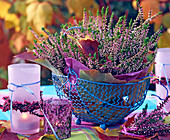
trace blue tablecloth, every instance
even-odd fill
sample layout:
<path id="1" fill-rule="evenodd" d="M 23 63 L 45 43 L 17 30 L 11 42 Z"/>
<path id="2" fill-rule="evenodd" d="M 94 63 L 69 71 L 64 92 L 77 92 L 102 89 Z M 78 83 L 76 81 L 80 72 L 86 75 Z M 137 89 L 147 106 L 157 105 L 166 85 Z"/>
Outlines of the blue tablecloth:
<path id="1" fill-rule="evenodd" d="M 151 96 L 151 94 L 155 94 L 156 93 L 155 91 L 151 91 L 149 90 L 147 94 L 146 98 L 142 106 L 140 107 L 135 111 L 136 113 L 139 112 L 145 107 L 146 103 L 148 103 L 148 110 L 152 110 L 156 108 L 156 97 Z M 57 97 L 55 90 L 55 87 L 52 85 L 48 85 L 46 86 L 41 86 L 41 90 L 43 91 L 43 97 Z M 8 89 L 4 89 L 6 90 L 0 90 L 0 104 L 4 103 L 3 102 L 2 97 L 7 96 L 9 96 L 9 92 Z M 9 120 L 9 111 L 5 112 L 2 112 L 0 109 L 0 120 Z"/>

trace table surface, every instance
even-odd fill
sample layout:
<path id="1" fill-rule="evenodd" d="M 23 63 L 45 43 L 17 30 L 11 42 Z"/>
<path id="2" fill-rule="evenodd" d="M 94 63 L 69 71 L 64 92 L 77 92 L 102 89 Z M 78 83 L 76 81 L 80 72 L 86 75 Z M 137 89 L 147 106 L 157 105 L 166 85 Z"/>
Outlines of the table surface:
<path id="1" fill-rule="evenodd" d="M 88 139 L 89 140 L 97 140 L 99 139 L 97 134 L 95 130 L 91 128 L 95 124 L 84 122 L 83 121 L 81 125 L 76 125 L 74 121 L 77 119 L 73 116 L 72 127 L 72 135 L 70 139 L 74 139 L 74 140 L 78 139 L 82 139 L 83 138 L 84 140 Z M 155 94 L 155 91 L 148 91 L 146 98 L 144 102 L 141 107 L 140 107 L 135 111 L 125 118 L 126 119 L 131 116 L 135 113 L 141 112 L 141 110 L 146 106 L 144 105 L 148 104 L 148 110 L 150 111 L 156 108 L 156 102 L 157 102 L 155 97 L 151 96 L 151 94 Z M 53 85 L 50 85 L 46 86 L 41 86 L 41 90 L 43 91 L 43 98 L 50 97 L 57 97 L 55 90 L 55 87 Z M 4 103 L 3 102 L 2 97 L 7 96 L 9 96 L 9 92 L 8 89 L 3 89 L 5 90 L 0 90 L 0 104 Z M 9 111 L 5 112 L 2 112 L 0 109 L 0 120 L 9 120 Z M 117 127 L 119 124 L 114 125 L 116 126 L 111 126 L 113 127 Z"/>
<path id="2" fill-rule="evenodd" d="M 147 94 L 146 98 L 144 102 L 137 110 L 132 113 L 136 113 L 139 112 L 146 106 L 144 105 L 148 104 L 148 110 L 152 110 L 156 108 L 156 102 L 157 102 L 155 97 L 151 96 L 151 94 L 156 94 L 156 92 L 154 91 L 149 90 L 147 93 Z M 48 85 L 46 86 L 41 86 L 41 88 L 40 88 L 43 92 L 43 98 L 53 97 L 57 97 L 55 89 L 56 88 L 52 85 Z M 7 96 L 9 96 L 9 92 L 8 89 L 2 89 L 4 90 L 0 90 L 0 104 L 4 103 L 3 102 L 2 97 Z M 9 111 L 5 112 L 2 112 L 0 109 L 0 120 L 9 120 Z"/>

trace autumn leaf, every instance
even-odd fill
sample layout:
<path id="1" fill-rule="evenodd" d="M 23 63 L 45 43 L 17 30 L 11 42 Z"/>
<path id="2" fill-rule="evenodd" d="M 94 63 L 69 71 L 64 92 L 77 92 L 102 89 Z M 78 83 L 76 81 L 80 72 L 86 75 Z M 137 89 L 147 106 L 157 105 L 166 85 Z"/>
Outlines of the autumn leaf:
<path id="1" fill-rule="evenodd" d="M 7 120 L 0 120 L 0 126 L 5 122 L 7 122 Z"/>
<path id="2" fill-rule="evenodd" d="M 170 32 L 169 34 L 166 30 L 161 36 L 158 42 L 158 47 L 161 48 L 169 48 L 170 42 Z"/>
<path id="3" fill-rule="evenodd" d="M 155 63 L 152 63 L 149 68 L 148 71 L 148 73 L 151 73 L 153 70 L 155 65 L 153 64 Z"/>
<path id="4" fill-rule="evenodd" d="M 73 58 L 65 58 L 65 61 L 67 66 L 64 71 L 65 74 L 68 74 L 69 70 L 69 68 L 72 68 L 74 70 L 78 77 L 79 77 L 80 70 L 89 70 L 88 66 L 87 68 L 86 66 L 75 59 Z"/>
<path id="5" fill-rule="evenodd" d="M 5 27 L 6 29 L 10 29 L 14 28 L 16 32 L 19 32 L 20 30 L 19 21 L 20 23 L 18 16 L 15 14 L 13 14 L 7 13 L 4 19 L 5 21 Z"/>
<path id="6" fill-rule="evenodd" d="M 120 80 L 113 77 L 111 73 L 101 73 L 100 71 L 96 70 L 80 70 L 80 73 L 79 74 L 81 79 L 83 79 L 96 82 L 113 83 L 119 84 L 126 83 L 126 81 L 124 80 Z"/>
<path id="7" fill-rule="evenodd" d="M 61 6 L 62 4 L 62 0 L 46 0 L 46 2 L 48 2 L 52 4 L 59 5 Z"/>
<path id="8" fill-rule="evenodd" d="M 79 44 L 79 47 L 84 54 L 84 55 L 89 56 L 90 53 L 93 58 L 95 53 L 96 53 L 96 57 L 98 60 L 98 49 L 99 43 L 95 40 L 91 39 L 87 34 L 85 37 L 86 38 L 82 38 L 78 40 Z"/>
<path id="9" fill-rule="evenodd" d="M 67 0 L 66 3 L 66 5 L 68 9 L 70 14 L 73 14 L 74 12 L 75 16 L 76 17 L 82 19 L 83 15 L 82 12 L 83 14 L 83 10 L 85 7 L 87 11 L 91 10 L 90 11 L 93 13 L 91 14 L 96 14 L 97 10 L 99 7 L 99 5 L 94 1 L 96 0 L 89 0 L 91 1 L 83 0 Z M 88 15 L 88 11 L 87 13 Z"/>
<path id="10" fill-rule="evenodd" d="M 13 45 L 16 49 L 17 52 L 20 52 L 22 48 L 28 45 L 29 43 L 26 39 L 26 37 L 23 33 L 19 32 L 15 33 L 14 33 L 11 38 L 10 40 Z"/>
<path id="11" fill-rule="evenodd" d="M 107 140 L 105 139 L 110 140 L 119 140 L 119 130 L 118 129 L 114 129 L 110 130 L 108 128 L 105 130 L 101 129 L 103 128 L 97 127 L 93 127 L 91 128 L 95 129 L 98 134 L 98 135 L 101 140 Z"/>
<path id="12" fill-rule="evenodd" d="M 38 2 L 38 0 L 26 0 L 26 4 L 30 4 L 34 2 Z"/>
<path id="13" fill-rule="evenodd" d="M 40 119 L 40 132 L 42 130 L 43 132 L 44 128 L 44 120 L 42 119 Z"/>
<path id="14" fill-rule="evenodd" d="M 160 12 L 159 5 L 159 0 L 143 0 L 142 2 L 141 0 L 141 5 L 143 9 L 144 15 L 144 19 L 147 19 L 148 18 L 148 14 L 151 9 L 152 11 L 152 16 Z M 153 23 L 153 22 L 159 25 L 161 24 L 162 20 L 162 15 L 160 15 L 158 16 L 150 22 Z"/>
<path id="15" fill-rule="evenodd" d="M 160 30 L 160 26 L 162 25 L 158 24 L 155 23 L 154 25 L 154 29 L 155 33 L 159 28 Z"/>
<path id="16" fill-rule="evenodd" d="M 50 4 L 46 2 L 41 2 L 40 5 L 39 3 L 35 13 L 35 17 L 33 21 L 33 25 L 38 32 L 42 32 L 42 27 L 46 27 L 46 24 L 50 25 L 52 23 L 53 11 L 53 10 Z"/>
<path id="17" fill-rule="evenodd" d="M 14 56 L 14 57 L 26 60 L 34 60 L 38 58 L 34 55 L 34 52 L 26 52 L 19 54 Z"/>
<path id="18" fill-rule="evenodd" d="M 0 13 L 0 18 L 4 19 L 5 17 L 8 13 L 8 11 L 11 6 L 12 5 L 8 2 L 6 1 L 2 1 L 2 0 L 0 2 L 0 10 L 1 8 Z"/>
<path id="19" fill-rule="evenodd" d="M 28 24 L 26 20 L 27 19 L 26 16 L 20 16 L 20 23 L 19 23 L 21 30 L 22 33 L 26 34 L 28 30 Z"/>
<path id="20" fill-rule="evenodd" d="M 34 34 L 30 31 L 32 30 L 27 30 L 26 35 L 26 39 L 30 41 L 30 43 L 31 41 L 33 45 L 33 41 L 35 38 Z M 32 26 L 28 26 L 30 27 L 35 31 L 34 27 Z"/>
<path id="21" fill-rule="evenodd" d="M 129 117 L 127 121 L 123 124 L 126 128 L 130 126 L 134 121 L 135 115 L 137 114 L 135 114 L 131 117 Z M 122 126 L 120 126 L 120 129 L 122 129 Z"/>
<path id="22" fill-rule="evenodd" d="M 33 55 L 35 53 L 31 52 L 26 52 L 19 54 L 14 56 L 14 57 L 22 59 L 32 61 L 30 62 L 34 62 L 46 67 L 47 68 L 51 70 L 54 74 L 58 75 L 62 75 L 61 72 L 58 71 L 55 67 L 51 65 L 49 61 L 45 59 L 37 59 L 37 57 Z"/>
<path id="23" fill-rule="evenodd" d="M 0 127 L 0 139 L 4 133 L 8 131 L 7 130 L 5 127 Z"/>
<path id="24" fill-rule="evenodd" d="M 10 121 L 6 121 L 0 126 L 5 127 L 9 132 L 11 130 L 11 126 Z"/>
<path id="25" fill-rule="evenodd" d="M 20 140 L 30 140 L 28 138 L 22 135 L 17 134 L 17 136 L 19 139 Z"/>
<path id="26" fill-rule="evenodd" d="M 46 134 L 42 136 L 37 140 L 56 140 L 55 136 L 53 135 L 55 134 Z"/>
<path id="27" fill-rule="evenodd" d="M 133 8 L 136 10 L 137 10 L 137 1 L 135 0 L 133 0 L 132 3 Z"/>
<path id="28" fill-rule="evenodd" d="M 116 75 L 114 77 L 121 80 L 125 80 L 129 82 L 132 82 L 134 80 L 141 80 L 139 79 L 145 76 L 146 76 L 147 72 L 148 72 L 148 68 L 145 68 L 145 69 L 135 72 L 128 73 L 124 74 Z"/>
<path id="29" fill-rule="evenodd" d="M 108 129 L 108 127 L 105 131 L 108 136 L 119 136 L 119 134 L 120 130 L 118 129 Z"/>
<path id="30" fill-rule="evenodd" d="M 48 36 L 42 31 L 42 27 L 46 27 L 46 25 L 50 25 L 52 22 L 53 14 L 53 10 L 51 6 L 48 2 L 41 2 L 41 3 L 37 1 L 34 1 L 28 5 L 26 9 L 26 11 L 28 26 L 30 27 L 36 32 L 45 36 L 46 37 Z M 27 40 L 32 41 L 34 39 L 34 35 L 32 34 L 30 30 L 28 30 L 26 34 L 26 36 Z"/>
<path id="31" fill-rule="evenodd" d="M 31 3 L 26 7 L 26 11 L 27 21 L 28 23 L 32 23 L 35 17 L 37 7 L 38 7 L 39 2 L 36 1 Z"/>
<path id="32" fill-rule="evenodd" d="M 18 14 L 18 13 L 22 15 L 26 16 L 26 3 L 27 2 L 23 1 L 18 0 L 20 1 L 15 1 L 12 5 L 9 10 L 10 13 L 14 13 Z"/>
<path id="33" fill-rule="evenodd" d="M 19 23 L 19 19 L 17 15 L 12 13 L 12 14 L 8 12 L 8 11 L 11 6 L 11 4 L 5 1 L 0 1 L 0 10 L 1 8 L 0 13 L 0 18 L 4 19 L 5 23 L 5 27 L 6 29 L 10 29 L 14 28 L 16 32 L 20 31 Z"/>
<path id="34" fill-rule="evenodd" d="M 170 12 L 169 12 L 165 14 L 164 13 L 162 21 L 163 25 L 167 28 L 170 28 Z"/>
<path id="35" fill-rule="evenodd" d="M 166 116 L 164 119 L 164 123 L 166 124 L 170 124 L 170 116 Z"/>

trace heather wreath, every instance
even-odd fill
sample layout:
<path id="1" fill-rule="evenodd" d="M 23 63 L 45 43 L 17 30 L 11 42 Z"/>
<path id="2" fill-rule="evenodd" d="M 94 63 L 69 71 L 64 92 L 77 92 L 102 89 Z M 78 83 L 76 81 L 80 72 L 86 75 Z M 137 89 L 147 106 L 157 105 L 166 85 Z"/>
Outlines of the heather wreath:
<path id="1" fill-rule="evenodd" d="M 142 8 L 138 2 L 138 14 L 135 20 L 131 19 L 128 24 L 126 20 L 126 16 L 121 16 L 118 21 L 114 26 L 113 21 L 114 12 L 108 19 L 108 6 L 105 11 L 103 6 L 101 13 L 98 10 L 97 15 L 93 15 L 89 10 L 90 15 L 91 16 L 87 17 L 87 13 L 85 9 L 83 15 L 83 20 L 78 22 L 74 18 L 74 25 L 68 24 L 67 23 L 63 25 L 60 34 L 50 34 L 46 29 L 42 28 L 43 31 L 47 34 L 49 38 L 47 39 L 41 35 L 39 37 L 32 29 L 32 31 L 38 40 L 34 40 L 34 54 L 39 58 L 48 60 L 52 66 L 59 70 L 63 73 L 66 66 L 65 58 L 71 58 L 75 59 L 84 65 L 88 68 L 98 70 L 102 73 L 111 73 L 112 75 L 116 75 L 125 74 L 142 70 L 146 68 L 149 68 L 154 61 L 157 48 L 157 42 L 161 34 L 161 29 L 158 29 L 153 35 L 149 37 L 148 34 L 150 25 L 149 22 L 161 13 L 155 14 L 153 17 L 151 10 L 148 14 L 148 19 L 146 20 L 143 19 L 143 12 Z"/>

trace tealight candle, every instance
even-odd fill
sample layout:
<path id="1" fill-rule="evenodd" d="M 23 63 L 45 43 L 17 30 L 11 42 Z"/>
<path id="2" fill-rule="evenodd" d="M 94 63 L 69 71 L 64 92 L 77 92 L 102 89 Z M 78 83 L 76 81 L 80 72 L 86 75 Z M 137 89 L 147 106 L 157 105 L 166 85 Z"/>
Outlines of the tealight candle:
<path id="1" fill-rule="evenodd" d="M 13 64 L 8 66 L 8 75 L 9 89 L 14 90 L 12 100 L 24 103 L 24 100 L 32 103 L 34 101 L 40 100 L 40 83 L 37 81 L 40 81 L 40 65 L 34 64 L 25 63 L 23 64 Z M 25 134 L 31 134 L 39 132 L 39 119 L 37 116 L 33 115 L 28 112 L 23 112 L 21 113 L 18 109 L 17 111 L 13 110 L 12 111 L 11 126 L 11 131 L 16 133 Z M 26 89 L 28 88 L 35 94 L 36 98 Z M 19 85 L 25 85 L 25 87 L 18 87 L 18 88 L 12 84 Z M 12 93 L 10 90 L 10 94 Z"/>
<path id="2" fill-rule="evenodd" d="M 28 119 L 28 115 L 26 113 L 22 113 L 22 118 L 23 120 L 27 120 Z"/>

